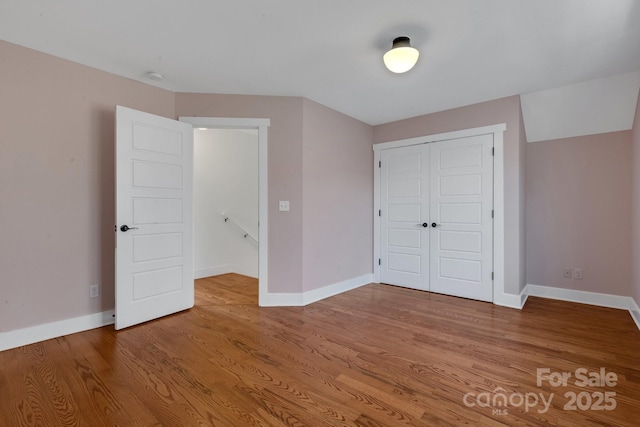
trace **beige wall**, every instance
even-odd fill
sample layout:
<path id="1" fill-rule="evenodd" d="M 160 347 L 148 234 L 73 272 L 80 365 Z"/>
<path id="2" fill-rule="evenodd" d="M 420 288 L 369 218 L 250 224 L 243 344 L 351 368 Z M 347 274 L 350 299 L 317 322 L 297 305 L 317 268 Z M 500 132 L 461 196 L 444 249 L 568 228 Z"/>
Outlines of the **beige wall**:
<path id="1" fill-rule="evenodd" d="M 100 71 L 0 41 L 0 128 L 3 132 L 0 151 L 0 332 L 66 319 L 112 309 L 114 305 L 114 111 L 117 104 L 168 117 L 174 117 L 174 94 Z M 89 299 L 89 286 L 96 283 L 101 284 L 101 297 Z"/>
<path id="2" fill-rule="evenodd" d="M 269 200 L 268 215 L 269 226 L 268 271 L 269 292 L 280 293 L 294 293 L 301 292 L 303 280 L 302 272 L 303 234 L 303 180 L 302 175 L 303 155 L 302 98 L 287 97 L 234 95 L 176 93 L 176 115 L 184 116 L 268 118 L 271 124 L 268 130 L 268 196 Z M 278 212 L 278 200 L 290 200 L 290 212 Z"/>
<path id="3" fill-rule="evenodd" d="M 507 128 L 504 137 L 504 172 L 505 186 L 504 190 L 505 206 L 505 292 L 518 295 L 526 284 L 524 272 L 524 238 L 525 234 L 524 223 L 524 170 L 523 165 L 524 147 L 519 96 L 513 96 L 496 100 L 380 125 L 374 127 L 373 138 L 375 143 L 404 139 L 502 123 L 506 123 Z"/>
<path id="4" fill-rule="evenodd" d="M 304 99 L 303 136 L 303 290 L 308 291 L 364 275 L 372 273 L 373 179 L 372 127 L 312 101 Z"/>
<path id="5" fill-rule="evenodd" d="M 315 289 L 372 272 L 372 189 L 373 185 L 371 137 L 372 127 L 314 102 L 301 98 L 283 97 L 177 93 L 176 98 L 176 115 L 183 116 L 239 117 L 269 118 L 271 122 L 268 139 L 269 247 L 269 293 L 297 293 Z M 290 200 L 290 211 L 281 213 L 278 209 L 278 200 Z"/>
<path id="6" fill-rule="evenodd" d="M 631 295 L 631 197 L 631 131 L 626 131 L 532 143 L 527 146 L 527 280 L 532 284 L 627 296 Z M 562 268 L 583 268 L 584 280 L 562 278 Z"/>
<path id="7" fill-rule="evenodd" d="M 269 138 L 269 274 L 270 292 L 303 292 L 371 272 L 372 234 L 372 174 L 371 127 L 341 114 L 301 98 L 173 93 L 11 44 L 0 41 L 1 85 L 0 124 L 5 133 L 0 149 L 0 250 L 0 332 L 8 331 L 109 310 L 114 307 L 114 111 L 117 104 L 172 118 L 179 116 L 253 117 L 270 119 Z M 312 207 L 332 200 L 334 196 L 344 204 L 348 219 L 334 217 L 329 220 Z M 342 245 L 327 258 L 318 255 L 331 233 L 353 237 L 349 247 Z M 306 146 L 307 176 L 307 258 L 303 258 L 303 153 Z M 89 299 L 89 285 L 101 284 L 101 297 Z M 277 200 L 290 200 L 291 212 L 278 212 Z M 330 161 L 335 173 L 324 177 L 322 167 Z M 323 183 L 337 186 L 337 193 L 333 195 Z M 303 137 L 303 111 L 307 111 L 306 132 Z M 303 265 L 308 267 L 304 278 Z"/>
<path id="8" fill-rule="evenodd" d="M 632 134 L 632 167 L 633 171 L 632 178 L 632 262 L 633 275 L 632 295 L 635 299 L 636 303 L 640 305 L 640 96 L 639 94 L 638 101 Z"/>
<path id="9" fill-rule="evenodd" d="M 168 117 L 201 116 L 269 118 L 269 292 L 301 292 L 371 273 L 373 179 L 371 142 L 382 142 L 506 122 L 505 159 L 506 292 L 519 293 L 525 283 L 525 252 L 529 282 L 549 286 L 577 286 L 582 290 L 633 295 L 640 303 L 640 263 L 631 263 L 631 247 L 636 260 L 640 254 L 640 113 L 637 109 L 634 131 L 525 145 L 519 98 L 511 97 L 372 127 L 310 101 L 292 97 L 252 96 L 173 93 L 0 41 L 0 127 L 4 131 L 0 152 L 0 332 L 86 315 L 113 309 L 114 256 L 114 111 L 117 104 Z M 555 280 L 561 267 L 583 267 L 585 279 L 568 284 Z M 87 289 L 93 283 L 101 284 L 101 297 L 90 300 Z M 278 212 L 277 200 L 290 200 L 291 212 Z M 530 242 L 525 243 L 525 221 Z"/>

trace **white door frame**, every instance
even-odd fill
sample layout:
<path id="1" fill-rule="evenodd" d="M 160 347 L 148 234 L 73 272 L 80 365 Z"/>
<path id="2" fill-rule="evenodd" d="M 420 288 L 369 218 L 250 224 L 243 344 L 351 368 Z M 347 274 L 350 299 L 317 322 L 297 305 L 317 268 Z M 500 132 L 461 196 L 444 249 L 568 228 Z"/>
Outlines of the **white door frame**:
<path id="1" fill-rule="evenodd" d="M 379 166 L 381 150 L 385 150 L 400 147 L 430 143 L 486 134 L 494 134 L 494 154 L 493 199 L 494 213 L 493 236 L 493 269 L 494 273 L 493 292 L 493 303 L 503 305 L 505 299 L 504 292 L 505 263 L 504 242 L 505 227 L 504 220 L 504 147 L 503 134 L 506 129 L 506 123 L 493 125 L 406 139 L 374 144 L 373 148 L 374 152 L 374 255 L 373 259 L 374 281 L 379 283 L 380 277 L 380 267 L 378 263 L 380 256 L 380 218 L 377 213 L 381 209 L 380 202 L 380 170 Z"/>
<path id="2" fill-rule="evenodd" d="M 259 249 L 259 306 L 264 301 L 268 292 L 268 177 L 267 132 L 271 120 L 262 118 L 225 118 L 203 117 L 179 117 L 179 121 L 189 123 L 195 128 L 236 129 L 256 129 L 258 133 L 259 203 L 259 227 L 258 231 Z"/>

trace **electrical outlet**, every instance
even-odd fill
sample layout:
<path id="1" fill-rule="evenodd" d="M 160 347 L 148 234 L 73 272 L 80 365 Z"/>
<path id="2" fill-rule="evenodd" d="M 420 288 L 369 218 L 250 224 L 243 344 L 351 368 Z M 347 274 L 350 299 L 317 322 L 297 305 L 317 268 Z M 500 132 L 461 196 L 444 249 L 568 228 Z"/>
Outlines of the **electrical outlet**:
<path id="1" fill-rule="evenodd" d="M 572 270 L 569 268 L 563 268 L 563 278 L 566 278 L 571 279 L 572 277 Z"/>
<path id="2" fill-rule="evenodd" d="M 573 279 L 582 280 L 583 278 L 583 272 L 581 268 L 574 268 L 573 271 Z"/>
<path id="3" fill-rule="evenodd" d="M 290 210 L 290 206 L 289 201 L 279 201 L 279 211 L 288 211 Z"/>
<path id="4" fill-rule="evenodd" d="M 97 284 L 90 285 L 90 287 L 89 294 L 91 298 L 95 298 L 99 296 L 99 286 L 98 284 Z"/>

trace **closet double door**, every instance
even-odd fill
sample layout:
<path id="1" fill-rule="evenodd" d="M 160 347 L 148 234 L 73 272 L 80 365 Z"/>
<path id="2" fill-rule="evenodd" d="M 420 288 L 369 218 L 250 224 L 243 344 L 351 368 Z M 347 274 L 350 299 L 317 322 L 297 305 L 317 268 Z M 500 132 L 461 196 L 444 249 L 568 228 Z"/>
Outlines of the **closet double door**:
<path id="1" fill-rule="evenodd" d="M 493 136 L 489 134 L 424 144 L 382 150 L 380 158 L 380 282 L 389 284 L 485 301 L 493 301 Z"/>

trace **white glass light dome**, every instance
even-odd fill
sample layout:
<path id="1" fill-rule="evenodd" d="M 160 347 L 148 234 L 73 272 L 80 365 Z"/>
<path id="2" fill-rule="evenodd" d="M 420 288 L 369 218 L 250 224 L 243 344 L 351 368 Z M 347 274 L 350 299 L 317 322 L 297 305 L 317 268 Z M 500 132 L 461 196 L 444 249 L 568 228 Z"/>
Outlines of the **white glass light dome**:
<path id="1" fill-rule="evenodd" d="M 397 37 L 393 42 L 392 49 L 386 52 L 383 58 L 385 65 L 389 70 L 395 73 L 403 73 L 409 71 L 417 62 L 419 55 L 419 51 L 410 45 L 410 39 L 404 36 L 402 37 Z"/>

